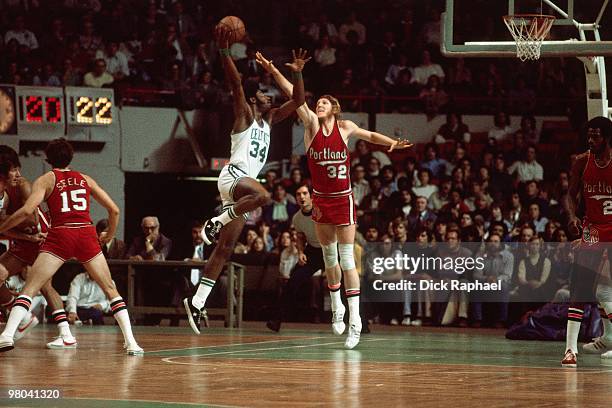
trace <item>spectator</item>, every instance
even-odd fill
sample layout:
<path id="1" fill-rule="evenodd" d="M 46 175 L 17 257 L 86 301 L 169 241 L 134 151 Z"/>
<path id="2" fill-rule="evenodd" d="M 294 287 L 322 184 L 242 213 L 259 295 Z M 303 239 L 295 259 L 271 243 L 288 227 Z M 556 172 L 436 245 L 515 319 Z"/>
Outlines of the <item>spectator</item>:
<path id="1" fill-rule="evenodd" d="M 274 188 L 272 196 L 272 203 L 263 208 L 262 219 L 271 227 L 272 231 L 279 231 L 288 229 L 292 216 L 297 212 L 298 206 L 288 201 L 285 188 L 281 184 L 277 184 Z"/>
<path id="2" fill-rule="evenodd" d="M 271 74 L 267 72 L 263 72 L 260 76 L 261 80 L 259 84 L 259 87 L 263 94 L 270 97 L 273 105 L 280 103 L 284 96 L 283 95 L 276 85 L 273 79 Z"/>
<path id="3" fill-rule="evenodd" d="M 290 172 L 290 178 L 284 180 L 283 184 L 288 194 L 295 198 L 296 191 L 300 186 L 304 185 L 304 175 L 302 171 L 299 167 L 293 167 Z"/>
<path id="4" fill-rule="evenodd" d="M 497 143 L 502 142 L 513 132 L 510 126 L 510 119 L 505 112 L 499 111 L 494 116 L 494 127 L 490 129 L 488 133 L 488 137 L 490 141 L 492 140 Z"/>
<path id="5" fill-rule="evenodd" d="M 280 234 L 279 239 L 280 260 L 279 269 L 280 278 L 287 281 L 290 277 L 292 269 L 297 265 L 298 261 L 298 250 L 295 242 L 291 237 L 291 232 L 285 231 Z"/>
<path id="6" fill-rule="evenodd" d="M 313 43 L 318 43 L 322 37 L 326 35 L 329 39 L 331 44 L 336 44 L 338 41 L 338 32 L 335 25 L 329 21 L 327 13 L 321 12 L 318 16 L 318 21 L 311 23 L 308 29 L 307 34 Z"/>
<path id="7" fill-rule="evenodd" d="M 110 73 L 106 71 L 106 62 L 102 59 L 96 59 L 94 62 L 94 69 L 84 75 L 84 86 L 95 87 L 103 87 L 107 85 L 111 85 L 114 81 L 113 77 Z"/>
<path id="8" fill-rule="evenodd" d="M 458 94 L 468 94 L 473 93 L 472 71 L 466 66 L 464 58 L 456 58 L 454 64 L 449 69 L 447 81 L 450 90 L 455 92 Z"/>
<path id="9" fill-rule="evenodd" d="M 428 82 L 430 77 L 434 75 L 438 77 L 441 83 L 444 82 L 445 74 L 440 65 L 432 62 L 430 52 L 425 49 L 422 53 L 422 63 L 418 66 L 413 69 L 413 80 L 420 85 L 425 86 Z"/>
<path id="10" fill-rule="evenodd" d="M 494 293 L 485 291 L 481 292 L 472 292 L 470 295 L 470 302 L 473 324 L 474 327 L 480 327 L 483 319 L 483 302 L 485 302 L 485 309 L 496 307 L 496 313 L 491 315 L 491 320 L 496 328 L 500 328 L 504 327 L 508 319 L 508 307 L 510 288 L 514 264 L 514 257 L 505 247 L 502 237 L 496 233 L 492 233 L 487 240 L 483 256 L 484 260 L 484 269 L 474 269 L 474 279 L 481 282 L 495 283 L 501 280 L 501 287 L 499 291 Z"/>
<path id="11" fill-rule="evenodd" d="M 489 189 L 492 196 L 495 201 L 501 201 L 506 200 L 511 196 L 513 185 L 512 176 L 508 174 L 505 164 L 504 154 L 498 153 L 495 158 L 494 163 L 494 167 L 491 173 L 491 179 L 489 185 Z"/>
<path id="12" fill-rule="evenodd" d="M 276 184 L 278 183 L 277 177 L 277 173 L 275 170 L 271 169 L 266 171 L 265 176 L 264 188 L 269 192 L 272 193 Z"/>
<path id="13" fill-rule="evenodd" d="M 201 74 L 197 87 L 196 94 L 196 100 L 199 107 L 209 112 L 215 111 L 219 108 L 220 90 L 219 86 L 213 79 L 212 72 L 206 71 Z"/>
<path id="14" fill-rule="evenodd" d="M 62 86 L 81 86 L 81 73 L 78 69 L 73 66 L 72 59 L 66 58 L 63 63 Z"/>
<path id="15" fill-rule="evenodd" d="M 438 187 L 435 185 L 429 183 L 431 179 L 431 172 L 429 168 L 421 168 L 418 173 L 419 184 L 421 184 L 417 187 L 412 188 L 413 193 L 417 196 L 422 196 L 429 200 L 431 195 L 438 191 Z"/>
<path id="16" fill-rule="evenodd" d="M 397 84 L 400 72 L 406 69 L 409 69 L 408 62 L 408 56 L 404 53 L 400 53 L 398 57 L 396 62 L 392 64 L 388 67 L 385 79 L 386 84 L 391 87 Z"/>
<path id="17" fill-rule="evenodd" d="M 535 118 L 531 115 L 523 115 L 521 119 L 520 128 L 515 134 L 515 135 L 520 132 L 523 138 L 524 142 L 529 145 L 537 143 L 539 138 L 537 133 L 536 126 L 536 122 Z"/>
<path id="18" fill-rule="evenodd" d="M 83 29 L 82 33 L 79 37 L 79 41 L 81 49 L 91 58 L 93 58 L 99 49 L 100 50 L 103 46 L 101 38 L 95 33 L 94 29 L 94 25 L 91 19 L 86 19 L 83 24 Z"/>
<path id="19" fill-rule="evenodd" d="M 54 70 L 52 64 L 46 63 L 42 69 L 38 74 L 34 76 L 33 81 L 33 86 L 49 86 L 58 87 L 62 85 L 61 80 L 60 82 L 59 76 Z"/>
<path id="20" fill-rule="evenodd" d="M 452 183 L 450 179 L 446 178 L 440 182 L 440 186 L 437 192 L 432 193 L 429 199 L 429 205 L 431 209 L 435 212 L 440 211 L 445 205 L 449 203 L 451 187 Z"/>
<path id="21" fill-rule="evenodd" d="M 173 11 L 172 15 L 168 17 L 169 22 L 173 24 L 177 29 L 177 33 L 182 37 L 189 40 L 193 39 L 195 36 L 197 31 L 196 26 L 192 18 L 189 14 L 184 12 L 184 9 L 182 1 L 173 1 Z"/>
<path id="22" fill-rule="evenodd" d="M 421 164 L 421 168 L 429 169 L 431 174 L 430 175 L 437 179 L 438 179 L 445 175 L 450 165 L 447 161 L 441 158 L 438 158 L 439 152 L 437 145 L 433 143 L 430 143 L 425 146 L 425 161 Z"/>
<path id="23" fill-rule="evenodd" d="M 540 208 L 539 204 L 535 203 L 530 203 L 528 210 L 528 215 L 527 222 L 533 223 L 536 229 L 536 233 L 543 233 L 548 222 L 547 218 L 541 215 Z"/>
<path id="24" fill-rule="evenodd" d="M 420 39 L 420 43 L 429 46 L 433 46 L 439 50 L 440 44 L 441 23 L 440 19 L 441 15 L 441 11 L 435 8 L 431 8 L 428 13 L 428 19 L 424 24 L 419 35 Z"/>
<path id="25" fill-rule="evenodd" d="M 508 173 L 512 175 L 516 173 L 516 177 L 519 182 L 525 182 L 533 180 L 538 181 L 542 181 L 544 177 L 543 168 L 536 160 L 536 151 L 535 146 L 532 145 L 527 148 L 524 160 L 513 163 L 508 169 Z"/>
<path id="26" fill-rule="evenodd" d="M 195 56 L 187 60 L 187 64 L 188 76 L 194 81 L 202 75 L 207 72 L 211 74 L 211 78 L 214 67 L 214 60 L 209 54 L 207 47 L 205 43 L 200 43 L 197 48 Z"/>
<path id="27" fill-rule="evenodd" d="M 398 191 L 398 186 L 395 180 L 395 169 L 390 165 L 382 167 L 381 173 L 382 191 L 385 197 L 390 197 L 394 192 Z"/>
<path id="28" fill-rule="evenodd" d="M 431 75 L 428 80 L 426 86 L 421 91 L 419 96 L 423 103 L 425 112 L 430 120 L 434 118 L 439 113 L 440 109 L 448 103 L 448 95 L 441 86 L 439 77 L 435 75 Z"/>
<path id="29" fill-rule="evenodd" d="M 246 58 L 238 61 L 236 65 L 243 77 L 243 78 L 257 80 L 255 81 L 260 81 L 261 78 L 265 71 L 257 62 L 256 57 L 256 47 L 252 44 L 247 47 L 246 52 Z"/>
<path id="30" fill-rule="evenodd" d="M 123 259 L 125 255 L 126 250 L 126 246 L 124 242 L 116 237 L 112 237 L 114 238 L 102 246 L 102 251 L 105 258 L 110 259 Z M 102 243 L 101 237 L 108 231 L 109 225 L 109 219 L 101 219 L 95 226 L 97 234 Z"/>
<path id="31" fill-rule="evenodd" d="M 264 220 L 260 220 L 257 226 L 258 230 L 257 229 L 258 235 L 262 239 L 265 244 L 265 249 L 269 252 L 273 250 L 275 244 L 273 238 L 271 234 L 271 225 Z M 293 203 L 292 201 L 288 199 L 288 203 Z M 290 197 L 287 195 L 288 198 Z"/>
<path id="32" fill-rule="evenodd" d="M 358 38 L 357 43 L 362 46 L 366 41 L 366 27 L 361 23 L 357 20 L 355 11 L 351 11 L 348 15 L 345 23 L 340 26 L 339 31 L 339 42 L 345 45 L 349 44 L 347 36 L 350 31 L 354 31 L 357 35 Z"/>
<path id="33" fill-rule="evenodd" d="M 516 80 L 516 87 L 510 91 L 508 96 L 511 100 L 510 104 L 513 108 L 514 111 L 525 112 L 530 112 L 534 109 L 536 102 L 536 95 L 535 91 L 527 86 L 526 80 L 523 76 L 519 76 Z"/>
<path id="34" fill-rule="evenodd" d="M 424 227 L 428 229 L 432 228 L 436 220 L 437 216 L 431 211 L 427 209 L 428 202 L 427 198 L 422 196 L 416 197 L 415 206 L 412 215 L 410 215 L 408 219 L 408 223 L 410 231 L 414 231 L 420 227 Z"/>
<path id="35" fill-rule="evenodd" d="M 158 218 L 154 216 L 147 216 L 142 219 L 141 225 L 142 229 L 142 235 L 135 237 L 126 255 L 130 260 L 151 260 L 162 261 L 167 259 L 172 247 L 172 241 L 164 235 L 160 233 L 160 226 Z"/>
<path id="36" fill-rule="evenodd" d="M 550 259 L 543 253 L 541 241 L 539 237 L 535 236 L 529 239 L 528 248 L 528 256 L 520 260 L 518 271 L 518 289 L 516 292 L 523 306 L 523 311 L 536 309 L 538 304 L 549 301 L 546 284 L 550 276 L 551 266 Z"/>
<path id="37" fill-rule="evenodd" d="M 119 81 L 129 76 L 130 74 L 127 58 L 123 52 L 119 51 L 118 43 L 113 41 L 112 41 L 107 44 L 106 51 L 99 51 L 95 54 L 97 59 L 103 59 L 106 64 L 106 69 L 113 77 L 115 82 Z"/>
<path id="38" fill-rule="evenodd" d="M 254 228 L 249 228 L 246 230 L 246 234 L 243 230 L 244 238 L 244 244 L 242 240 L 238 241 L 234 249 L 234 254 L 244 254 L 248 253 L 250 247 L 255 239 L 259 236 L 257 232 Z"/>
<path id="39" fill-rule="evenodd" d="M 352 189 L 354 197 L 355 204 L 358 208 L 364 197 L 370 193 L 370 189 L 368 181 L 365 178 L 365 167 L 361 164 L 356 164 L 353 168 L 351 180 L 352 182 Z"/>
<path id="40" fill-rule="evenodd" d="M 13 29 L 9 30 L 5 33 L 4 39 L 4 43 L 7 44 L 14 38 L 20 45 L 25 46 L 30 50 L 34 50 L 38 49 L 39 45 L 36 37 L 34 33 L 25 27 L 25 21 L 23 15 L 17 15 L 14 21 L 14 25 Z"/>
<path id="41" fill-rule="evenodd" d="M 336 48 L 332 47 L 329 36 L 325 35 L 321 37 L 321 39 L 318 48 L 315 49 L 314 54 L 314 59 L 319 69 L 319 75 L 324 76 L 324 75 L 333 76 L 336 63 Z M 329 78 L 321 77 L 321 88 L 328 86 L 330 82 Z"/>
<path id="42" fill-rule="evenodd" d="M 93 325 L 104 325 L 104 314 L 110 312 L 110 304 L 104 293 L 98 284 L 91 278 L 86 271 L 75 276 L 70 285 L 70 289 L 66 301 L 66 310 L 68 313 L 68 319 L 69 323 L 73 324 L 78 320 L 85 322 L 91 320 Z"/>
<path id="43" fill-rule="evenodd" d="M 381 164 L 379 159 L 373 156 L 372 156 L 368 159 L 367 166 L 367 174 L 366 178 L 370 179 L 374 177 L 378 177 L 380 176 Z"/>
<path id="44" fill-rule="evenodd" d="M 389 89 L 389 95 L 399 98 L 390 104 L 390 109 L 396 111 L 403 113 L 409 112 L 411 110 L 415 110 L 416 106 L 414 102 L 404 100 L 404 98 L 415 98 L 419 96 L 419 86 L 414 82 L 410 69 L 404 69 L 398 73 L 396 84 Z"/>
<path id="45" fill-rule="evenodd" d="M 461 141 L 466 143 L 470 143 L 471 137 L 468 127 L 462 121 L 461 115 L 452 111 L 446 114 L 446 123 L 440 127 L 434 139 L 435 143 L 443 143 L 451 141 L 455 141 L 456 142 Z"/>

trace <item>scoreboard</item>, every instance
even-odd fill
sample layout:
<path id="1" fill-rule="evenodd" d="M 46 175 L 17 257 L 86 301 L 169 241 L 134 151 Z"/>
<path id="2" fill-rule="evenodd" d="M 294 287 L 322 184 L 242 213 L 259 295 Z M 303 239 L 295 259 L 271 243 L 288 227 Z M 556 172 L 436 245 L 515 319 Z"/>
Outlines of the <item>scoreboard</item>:
<path id="1" fill-rule="evenodd" d="M 64 136 L 69 139 L 85 141 L 90 140 L 105 141 L 112 137 L 116 110 L 113 90 L 108 88 L 72 87 L 61 88 L 57 87 L 22 86 L 0 85 L 0 134 L 18 134 L 22 140 L 49 140 Z"/>

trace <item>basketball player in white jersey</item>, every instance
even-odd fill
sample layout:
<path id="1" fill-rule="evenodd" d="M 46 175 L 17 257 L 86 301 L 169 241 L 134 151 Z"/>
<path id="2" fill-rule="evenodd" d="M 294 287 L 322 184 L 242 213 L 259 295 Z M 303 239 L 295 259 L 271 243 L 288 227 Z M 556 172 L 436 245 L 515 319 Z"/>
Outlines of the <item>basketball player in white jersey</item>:
<path id="1" fill-rule="evenodd" d="M 231 136 L 231 155 L 229 163 L 221 171 L 218 182 L 218 186 L 224 208 L 220 215 L 206 221 L 201 235 L 206 244 L 211 244 L 218 238 L 218 242 L 206 265 L 197 291 L 193 297 L 184 299 L 183 303 L 192 329 L 198 334 L 200 333 L 200 320 L 205 303 L 224 265 L 231 255 L 237 240 L 245 224 L 245 214 L 270 202 L 270 195 L 255 178 L 266 162 L 270 144 L 270 126 L 286 118 L 304 103 L 304 86 L 301 73 L 306 61 L 306 52 L 301 50 L 297 54 L 293 52 L 293 62 L 286 64 L 293 74 L 295 91 L 291 99 L 278 108 L 271 109 L 271 99 L 260 91 L 257 82 L 247 81 L 242 86 L 240 75 L 230 55 L 230 33 L 222 25 L 216 27 L 215 34 L 226 78 L 232 88 L 234 113 L 235 119 Z"/>

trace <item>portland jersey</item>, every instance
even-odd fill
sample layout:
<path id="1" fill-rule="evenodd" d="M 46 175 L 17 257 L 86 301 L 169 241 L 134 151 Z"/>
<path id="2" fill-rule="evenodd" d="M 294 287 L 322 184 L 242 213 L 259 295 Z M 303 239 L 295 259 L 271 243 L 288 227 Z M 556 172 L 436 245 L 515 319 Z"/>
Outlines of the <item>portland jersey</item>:
<path id="1" fill-rule="evenodd" d="M 307 152 L 308 164 L 313 186 L 313 192 L 320 196 L 330 196 L 332 197 L 343 196 L 351 194 L 350 170 L 350 161 L 348 148 L 341 135 L 337 121 L 335 121 L 331 132 L 328 136 L 324 135 L 322 126 L 317 131 Z"/>
<path id="2" fill-rule="evenodd" d="M 258 175 L 265 163 L 269 152 L 270 140 L 270 127 L 268 123 L 262 120 L 263 126 L 260 127 L 256 119 L 249 128 L 239 133 L 232 133 L 231 138 L 231 155 L 229 163 L 237 167 L 249 176 L 254 178 Z"/>
<path id="3" fill-rule="evenodd" d="M 585 216 L 588 222 L 596 224 L 607 224 L 612 225 L 612 166 L 609 162 L 604 168 L 598 166 L 595 162 L 594 156 L 589 152 L 586 166 L 583 175 L 583 190 L 582 195 L 585 202 Z"/>
<path id="4" fill-rule="evenodd" d="M 55 182 L 54 189 L 46 200 L 48 205 L 52 228 L 63 227 L 75 227 L 88 226 L 92 224 L 90 216 L 90 196 L 91 190 L 86 180 L 81 173 L 72 170 L 64 171 L 53 169 L 55 177 Z"/>

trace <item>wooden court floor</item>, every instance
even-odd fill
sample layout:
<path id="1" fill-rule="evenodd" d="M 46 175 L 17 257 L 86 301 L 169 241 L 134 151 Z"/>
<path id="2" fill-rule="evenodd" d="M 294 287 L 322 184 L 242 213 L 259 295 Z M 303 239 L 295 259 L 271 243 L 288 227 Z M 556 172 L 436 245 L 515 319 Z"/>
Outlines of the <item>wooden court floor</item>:
<path id="1" fill-rule="evenodd" d="M 212 328 L 197 337 L 188 328 L 152 327 L 135 327 L 136 337 L 147 352 L 143 357 L 128 357 L 122 353 L 122 338 L 117 326 L 75 328 L 80 347 L 73 350 L 46 350 L 43 345 L 55 335 L 55 326 L 37 327 L 10 352 L 0 354 L 0 389 L 5 397 L 8 388 L 59 388 L 63 394 L 60 400 L 28 400 L 0 399 L 1 407 L 170 407 L 193 406 L 283 407 L 291 406 L 354 407 L 552 407 L 609 406 L 612 399 L 612 367 L 602 365 L 599 356 L 581 356 L 579 369 L 562 369 L 559 365 L 563 344 L 547 342 L 522 342 L 505 340 L 501 331 L 424 328 L 395 328 L 374 326 L 371 334 L 364 335 L 357 349 L 350 351 L 343 350 L 343 338 L 333 336 L 327 325 L 290 325 L 277 334 L 266 329 L 262 323 L 254 322 L 241 329 Z"/>

